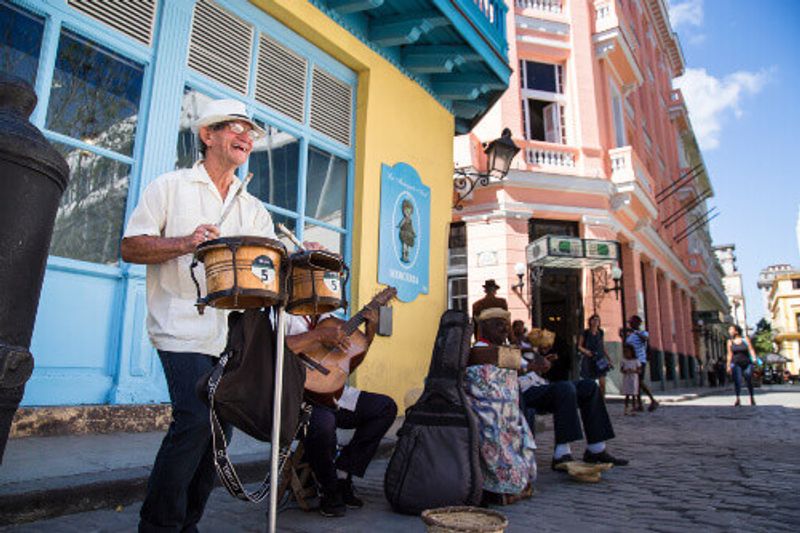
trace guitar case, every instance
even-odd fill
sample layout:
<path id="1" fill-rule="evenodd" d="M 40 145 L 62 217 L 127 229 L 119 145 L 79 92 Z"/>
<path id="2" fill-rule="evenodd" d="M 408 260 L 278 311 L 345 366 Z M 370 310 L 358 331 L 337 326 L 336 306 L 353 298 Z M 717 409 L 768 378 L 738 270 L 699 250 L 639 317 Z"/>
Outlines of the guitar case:
<path id="1" fill-rule="evenodd" d="M 398 434 L 398 441 L 384 477 L 385 496 L 396 513 L 417 514 L 428 508 L 462 505 L 479 505 L 482 497 L 482 479 L 479 450 L 479 433 L 476 421 L 467 401 L 463 381 L 469 355 L 470 339 L 473 330 L 471 321 L 464 311 L 447 310 L 441 318 L 430 365 L 423 392 L 419 400 L 406 410 L 405 420 Z"/>

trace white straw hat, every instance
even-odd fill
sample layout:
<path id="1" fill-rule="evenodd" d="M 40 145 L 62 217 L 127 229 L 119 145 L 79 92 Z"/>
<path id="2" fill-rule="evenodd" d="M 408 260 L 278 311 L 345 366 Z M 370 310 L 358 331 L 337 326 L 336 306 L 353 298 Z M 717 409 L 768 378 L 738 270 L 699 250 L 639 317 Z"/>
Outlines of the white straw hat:
<path id="1" fill-rule="evenodd" d="M 234 120 L 240 120 L 248 123 L 251 127 L 262 135 L 267 133 L 247 115 L 245 104 L 237 100 L 231 99 L 222 99 L 220 100 L 213 100 L 206 103 L 192 127 L 192 130 L 195 134 L 202 127 Z"/>

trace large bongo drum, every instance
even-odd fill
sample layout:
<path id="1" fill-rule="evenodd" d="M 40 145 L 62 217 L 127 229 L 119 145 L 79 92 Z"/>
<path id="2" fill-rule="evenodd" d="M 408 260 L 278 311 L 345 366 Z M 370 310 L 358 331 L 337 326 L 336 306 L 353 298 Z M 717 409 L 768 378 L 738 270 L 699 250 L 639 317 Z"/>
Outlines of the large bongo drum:
<path id="1" fill-rule="evenodd" d="M 294 315 L 316 315 L 330 312 L 348 305 L 343 296 L 343 284 L 346 283 L 349 271 L 340 256 L 330 252 L 318 250 L 298 252 L 290 256 L 290 272 L 288 282 L 288 288 L 289 296 L 286 311 Z"/>
<path id="2" fill-rule="evenodd" d="M 246 309 L 272 306 L 285 301 L 284 278 L 283 273 L 286 267 L 287 250 L 280 241 L 268 238 L 252 236 L 235 236 L 210 240 L 197 246 L 191 268 L 191 275 L 197 290 L 197 309 L 202 314 L 206 305 L 221 309 Z M 205 267 L 207 295 L 202 298 L 200 286 L 193 271 L 199 262 L 203 262 Z"/>

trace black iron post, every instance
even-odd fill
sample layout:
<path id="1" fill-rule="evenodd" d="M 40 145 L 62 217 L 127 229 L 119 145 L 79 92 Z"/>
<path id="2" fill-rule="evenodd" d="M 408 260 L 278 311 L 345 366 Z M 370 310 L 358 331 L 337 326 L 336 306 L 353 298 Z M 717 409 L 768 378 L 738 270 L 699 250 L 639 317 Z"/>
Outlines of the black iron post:
<path id="1" fill-rule="evenodd" d="M 37 98 L 28 82 L 0 71 L 0 296 L 0 402 L 0 463 L 3 456 L 12 420 L 22 398 L 25 386 L 33 371 L 33 357 L 29 350 L 55 218 L 59 203 L 69 178 L 69 169 L 65 160 L 46 140 L 40 131 L 27 120 L 35 107 Z"/>

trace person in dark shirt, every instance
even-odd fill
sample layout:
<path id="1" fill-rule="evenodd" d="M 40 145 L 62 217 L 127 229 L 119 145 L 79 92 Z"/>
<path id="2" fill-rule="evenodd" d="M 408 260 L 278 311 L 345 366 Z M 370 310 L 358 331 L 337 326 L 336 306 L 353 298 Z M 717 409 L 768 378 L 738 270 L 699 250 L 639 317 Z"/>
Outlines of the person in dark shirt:
<path id="1" fill-rule="evenodd" d="M 472 304 L 472 316 L 474 323 L 474 332 L 476 340 L 478 335 L 477 326 L 479 316 L 484 309 L 495 308 L 500 308 L 504 310 L 508 310 L 508 306 L 507 302 L 504 298 L 500 298 L 496 296 L 497 291 L 500 287 L 496 283 L 494 279 L 489 279 L 484 282 L 483 289 L 486 295 Z"/>

